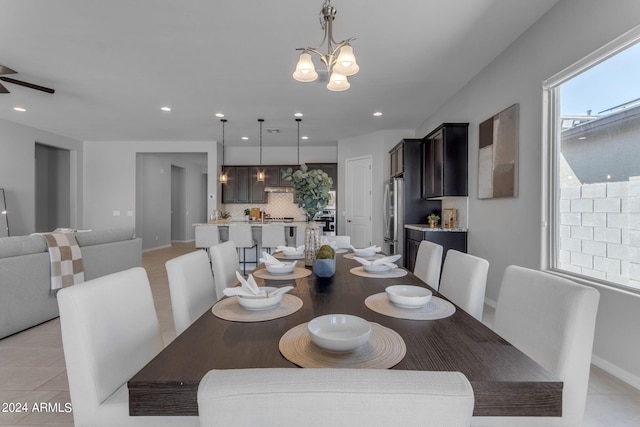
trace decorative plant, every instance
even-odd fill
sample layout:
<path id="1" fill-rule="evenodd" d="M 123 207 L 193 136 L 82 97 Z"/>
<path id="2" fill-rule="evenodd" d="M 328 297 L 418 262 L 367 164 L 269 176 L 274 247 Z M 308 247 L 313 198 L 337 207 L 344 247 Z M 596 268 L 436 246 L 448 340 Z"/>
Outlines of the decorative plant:
<path id="1" fill-rule="evenodd" d="M 220 215 L 222 219 L 227 219 L 231 217 L 231 213 L 228 211 L 222 211 Z"/>
<path id="2" fill-rule="evenodd" d="M 324 245 L 322 246 L 321 246 L 317 254 L 316 255 L 316 259 L 333 259 L 335 255 L 335 251 L 328 245 Z"/>
<path id="3" fill-rule="evenodd" d="M 294 171 L 290 168 L 282 169 L 282 178 L 292 182 L 292 187 L 294 194 L 299 201 L 298 205 L 304 212 L 309 220 L 312 220 L 315 215 L 326 207 L 330 200 L 329 192 L 333 184 L 332 180 L 327 173 L 319 169 L 311 170 L 303 163 L 298 170 Z"/>
<path id="4" fill-rule="evenodd" d="M 251 212 L 250 208 L 245 208 L 244 210 L 244 214 L 245 216 L 249 216 Z"/>
<path id="5" fill-rule="evenodd" d="M 440 220 L 440 216 L 436 214 L 431 214 L 427 216 L 427 218 L 429 222 L 436 222 L 436 223 Z"/>

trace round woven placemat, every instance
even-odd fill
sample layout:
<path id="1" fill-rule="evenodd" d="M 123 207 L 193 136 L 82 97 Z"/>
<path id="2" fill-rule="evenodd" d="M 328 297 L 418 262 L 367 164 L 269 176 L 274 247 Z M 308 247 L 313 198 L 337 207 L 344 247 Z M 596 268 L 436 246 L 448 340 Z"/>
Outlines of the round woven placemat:
<path id="1" fill-rule="evenodd" d="M 378 313 L 388 316 L 396 318 L 412 320 L 435 320 L 445 318 L 454 314 L 456 310 L 455 306 L 449 302 L 438 297 L 432 297 L 430 302 L 424 307 L 413 309 L 402 308 L 395 305 L 389 300 L 385 292 L 369 296 L 365 300 L 365 305 L 372 310 Z"/>
<path id="2" fill-rule="evenodd" d="M 393 278 L 397 278 L 402 277 L 408 274 L 407 271 L 400 268 L 395 268 L 387 272 L 381 273 L 370 273 L 364 270 L 364 266 L 358 266 L 360 267 L 355 267 L 350 270 L 351 273 L 358 276 L 370 278 L 380 278 L 384 279 Z"/>
<path id="3" fill-rule="evenodd" d="M 225 320 L 240 322 L 257 322 L 271 320 L 287 316 L 296 312 L 303 306 L 302 300 L 294 295 L 285 294 L 279 304 L 271 309 L 255 311 L 247 310 L 240 305 L 237 301 L 237 297 L 233 297 L 225 298 L 217 302 L 212 308 L 212 312 L 215 316 Z"/>
<path id="4" fill-rule="evenodd" d="M 284 334 L 279 341 L 279 348 L 281 353 L 286 359 L 303 368 L 369 368 L 386 369 L 391 368 L 400 362 L 406 354 L 406 346 L 399 334 L 392 330 L 375 323 L 371 322 L 372 329 L 369 341 L 352 352 L 346 353 L 333 353 L 325 351 L 311 342 L 307 327 L 308 323 L 301 324 L 291 329 Z"/>
<path id="5" fill-rule="evenodd" d="M 263 268 L 256 270 L 252 273 L 254 277 L 269 280 L 290 280 L 302 278 L 306 277 L 311 275 L 312 271 L 308 269 L 296 267 L 290 274 L 282 274 L 278 275 L 269 273 L 267 269 Z"/>

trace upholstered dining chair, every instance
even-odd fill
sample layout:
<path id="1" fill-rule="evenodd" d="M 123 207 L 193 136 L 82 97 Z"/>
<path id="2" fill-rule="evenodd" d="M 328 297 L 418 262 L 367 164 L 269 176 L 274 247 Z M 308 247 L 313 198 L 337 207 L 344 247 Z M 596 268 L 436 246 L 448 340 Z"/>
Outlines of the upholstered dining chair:
<path id="1" fill-rule="evenodd" d="M 195 248 L 207 250 L 212 246 L 217 245 L 220 241 L 220 236 L 219 229 L 217 225 L 205 225 L 201 226 L 195 226 Z"/>
<path id="2" fill-rule="evenodd" d="M 171 302 L 176 335 L 179 335 L 218 300 L 211 266 L 209 260 L 209 255 L 204 251 L 196 251 L 171 259 L 165 263 L 168 278 Z"/>
<path id="3" fill-rule="evenodd" d="M 350 236 L 344 235 L 341 235 L 337 236 L 323 236 L 322 238 L 327 240 L 329 242 L 335 242 L 337 246 L 338 249 L 346 249 L 350 248 L 351 243 L 350 238 Z"/>
<path id="4" fill-rule="evenodd" d="M 264 224 L 261 228 L 262 239 L 261 244 L 262 250 L 266 249 L 270 254 L 272 248 L 277 248 L 278 246 L 282 246 L 286 245 L 285 232 L 285 228 L 284 224 Z"/>
<path id="5" fill-rule="evenodd" d="M 235 245 L 233 241 L 227 241 L 211 247 L 209 251 L 211 259 L 211 266 L 213 273 L 215 285 L 216 298 L 219 300 L 224 296 L 223 290 L 227 287 L 231 287 L 238 283 L 235 273 L 240 270 L 239 260 Z"/>
<path id="6" fill-rule="evenodd" d="M 472 316 L 481 321 L 483 312 L 484 300 L 489 263 L 487 260 L 451 249 L 447 251 L 440 281 L 439 292 Z"/>
<path id="7" fill-rule="evenodd" d="M 229 224 L 228 233 L 228 240 L 234 243 L 239 255 L 239 250 L 242 249 L 243 254 L 241 262 L 243 266 L 243 272 L 246 276 L 246 248 L 255 248 L 255 262 L 258 263 L 258 250 L 257 243 L 253 238 L 250 224 L 241 224 L 233 223 Z"/>
<path id="8" fill-rule="evenodd" d="M 566 426 L 581 427 L 585 408 L 599 294 L 595 289 L 552 274 L 512 265 L 506 268 L 499 293 L 495 314 L 494 331 L 563 381 L 562 408 L 562 417 L 474 417 L 473 426 Z"/>
<path id="9" fill-rule="evenodd" d="M 306 426 L 338 426 L 359 427 L 382 426 L 421 426 L 456 427 L 469 426 L 474 405 L 473 391 L 467 378 L 459 372 L 438 372 L 371 369 L 316 369 L 259 368 L 249 369 L 214 370 L 207 373 L 200 383 L 198 391 L 198 406 L 202 427 L 225 426 L 245 427 L 262 426 L 297 427 L 302 424 Z"/>
<path id="10" fill-rule="evenodd" d="M 419 246 L 415 262 L 414 272 L 413 273 L 420 279 L 436 290 L 439 289 L 440 276 L 442 263 L 443 246 L 429 241 L 423 240 Z"/>
<path id="11" fill-rule="evenodd" d="M 131 269 L 105 276 L 60 290 L 57 295 L 59 307 L 63 347 L 75 426 L 198 426 L 198 417 L 165 417 L 129 416 L 129 405 L 127 381 L 151 360 L 163 347 L 158 321 L 146 272 L 142 267 Z"/>

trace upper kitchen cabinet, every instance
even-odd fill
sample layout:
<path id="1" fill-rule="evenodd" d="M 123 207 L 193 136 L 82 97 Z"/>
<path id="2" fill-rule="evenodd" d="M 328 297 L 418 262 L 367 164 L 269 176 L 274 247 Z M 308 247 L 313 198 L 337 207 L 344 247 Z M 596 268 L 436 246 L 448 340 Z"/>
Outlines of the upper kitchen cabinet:
<path id="1" fill-rule="evenodd" d="M 468 196 L 468 123 L 444 123 L 426 136 L 423 140 L 422 147 L 422 198 L 431 198 L 453 196 Z"/>
<path id="2" fill-rule="evenodd" d="M 266 203 L 267 199 L 264 182 L 257 182 L 256 178 L 258 168 L 251 166 L 225 166 L 224 169 L 227 173 L 228 177 L 228 182 L 222 185 L 222 203 Z"/>
<path id="3" fill-rule="evenodd" d="M 333 184 L 331 190 L 337 190 L 337 163 L 307 163 L 308 170 L 313 170 L 320 169 L 327 173 L 329 177 L 333 180 Z"/>
<path id="4" fill-rule="evenodd" d="M 393 149 L 389 151 L 390 169 L 390 177 L 392 178 L 397 177 L 403 175 L 404 171 L 404 140 L 399 143 L 395 145 Z"/>
<path id="5" fill-rule="evenodd" d="M 299 167 L 295 165 L 282 165 L 278 166 L 268 166 L 264 167 L 266 176 L 266 187 L 291 187 L 291 181 L 288 181 L 282 178 L 282 170 L 289 168 L 295 170 Z"/>

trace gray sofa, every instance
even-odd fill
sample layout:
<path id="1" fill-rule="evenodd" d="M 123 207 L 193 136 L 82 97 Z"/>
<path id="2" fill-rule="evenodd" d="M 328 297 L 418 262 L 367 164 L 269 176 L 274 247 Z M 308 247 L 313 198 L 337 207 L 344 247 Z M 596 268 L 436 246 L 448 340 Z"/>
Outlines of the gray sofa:
<path id="1" fill-rule="evenodd" d="M 39 235 L 8 237 L 0 238 L 0 339 L 59 316 L 57 301 L 50 289 L 50 261 L 45 239 Z M 81 249 L 86 281 L 109 274 L 141 265 L 142 253 L 141 238 L 135 238 L 133 227 L 98 231 L 81 231 L 76 233 L 76 239 Z"/>

